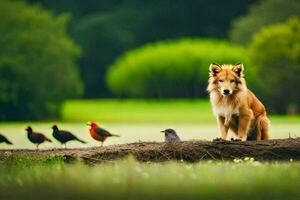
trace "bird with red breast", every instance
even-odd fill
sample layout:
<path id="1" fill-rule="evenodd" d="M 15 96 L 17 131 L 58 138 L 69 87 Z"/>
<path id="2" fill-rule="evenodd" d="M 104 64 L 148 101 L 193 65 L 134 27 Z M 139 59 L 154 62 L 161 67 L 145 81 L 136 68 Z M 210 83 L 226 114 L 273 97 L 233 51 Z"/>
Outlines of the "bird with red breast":
<path id="1" fill-rule="evenodd" d="M 114 134 L 112 134 L 108 131 L 100 127 L 99 126 L 97 123 L 93 122 L 89 122 L 86 124 L 90 127 L 89 131 L 92 138 L 96 140 L 101 142 L 101 146 L 103 146 L 104 141 L 109 137 L 120 137 L 120 135 Z"/>

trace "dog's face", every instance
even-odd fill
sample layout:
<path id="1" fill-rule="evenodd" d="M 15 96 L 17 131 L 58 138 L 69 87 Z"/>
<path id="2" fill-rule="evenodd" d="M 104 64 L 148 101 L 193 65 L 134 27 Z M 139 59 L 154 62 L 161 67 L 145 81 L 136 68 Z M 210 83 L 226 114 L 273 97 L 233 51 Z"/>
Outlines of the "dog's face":
<path id="1" fill-rule="evenodd" d="M 228 96 L 234 93 L 235 91 L 240 90 L 239 86 L 242 82 L 241 80 L 243 77 L 243 72 L 244 68 L 242 64 L 230 65 L 223 65 L 221 66 L 217 64 L 211 64 L 209 69 L 210 71 L 210 77 L 209 84 L 210 84 L 214 85 L 208 87 L 213 87 L 213 89 L 217 89 L 221 95 L 226 96 Z"/>

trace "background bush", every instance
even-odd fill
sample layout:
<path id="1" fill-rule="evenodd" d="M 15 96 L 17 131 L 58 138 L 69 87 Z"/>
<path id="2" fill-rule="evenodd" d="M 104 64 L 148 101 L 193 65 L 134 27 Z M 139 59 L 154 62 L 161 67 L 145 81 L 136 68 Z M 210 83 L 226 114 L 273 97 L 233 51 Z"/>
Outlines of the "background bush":
<path id="1" fill-rule="evenodd" d="M 272 112 L 282 113 L 287 112 L 296 112 L 300 105 L 300 95 L 299 91 L 300 81 L 300 21 L 296 18 L 291 18 L 288 22 L 279 24 L 271 25 L 263 28 L 262 30 L 255 34 L 251 47 L 250 55 L 251 61 L 255 66 L 257 70 L 257 81 L 261 81 L 263 99 L 267 104 Z"/>
<path id="2" fill-rule="evenodd" d="M 248 14 L 245 15 L 234 20 L 232 26 L 230 33 L 231 41 L 243 44 L 247 44 L 251 42 L 251 39 L 254 33 L 260 30 L 264 26 L 276 23 L 283 22 L 287 20 L 292 16 L 300 17 L 300 0 L 263 0 L 258 3 L 250 7 Z"/>
<path id="3" fill-rule="evenodd" d="M 120 97 L 201 97 L 206 96 L 206 90 L 208 75 L 208 68 L 211 63 L 245 63 L 247 75 L 251 75 L 251 67 L 247 65 L 247 53 L 244 48 L 220 40 L 200 39 L 180 39 L 182 40 L 167 41 L 149 44 L 128 52 L 117 60 L 110 68 L 107 78 L 108 85 L 115 94 Z"/>
<path id="4" fill-rule="evenodd" d="M 0 54 L 0 120 L 13 120 L 44 119 L 54 115 L 58 115 L 60 104 L 64 99 L 78 96 L 81 92 L 81 85 L 75 63 L 80 53 L 79 49 L 69 38 L 66 33 L 66 27 L 68 20 L 68 16 L 62 15 L 55 17 L 38 6 L 29 6 L 19 1 L 0 0 L 0 45 L 1 49 Z"/>

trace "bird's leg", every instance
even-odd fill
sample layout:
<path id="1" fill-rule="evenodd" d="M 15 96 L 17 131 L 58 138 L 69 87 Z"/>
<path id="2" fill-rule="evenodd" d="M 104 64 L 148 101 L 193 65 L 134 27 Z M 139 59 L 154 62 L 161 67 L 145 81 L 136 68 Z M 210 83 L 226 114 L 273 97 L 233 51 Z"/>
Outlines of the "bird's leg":
<path id="1" fill-rule="evenodd" d="M 66 148 L 66 143 L 64 143 L 65 148 L 64 146 L 65 150 L 67 147 Z"/>
<path id="2" fill-rule="evenodd" d="M 38 150 L 39 144 L 36 145 L 36 150 Z"/>
<path id="3" fill-rule="evenodd" d="M 103 147 L 103 142 L 101 142 L 101 147 Z"/>

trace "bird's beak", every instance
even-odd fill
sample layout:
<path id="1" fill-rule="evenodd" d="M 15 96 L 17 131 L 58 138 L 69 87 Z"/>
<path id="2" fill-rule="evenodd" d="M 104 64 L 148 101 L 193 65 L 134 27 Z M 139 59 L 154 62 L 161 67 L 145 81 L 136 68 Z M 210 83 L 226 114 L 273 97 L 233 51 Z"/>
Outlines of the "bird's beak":
<path id="1" fill-rule="evenodd" d="M 87 122 L 86 124 L 87 126 L 91 126 L 91 122 Z"/>
<path id="2" fill-rule="evenodd" d="M 163 130 L 159 132 L 165 133 L 165 130 Z"/>

